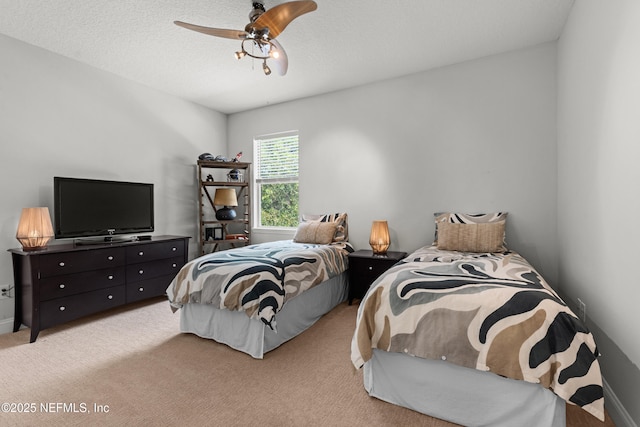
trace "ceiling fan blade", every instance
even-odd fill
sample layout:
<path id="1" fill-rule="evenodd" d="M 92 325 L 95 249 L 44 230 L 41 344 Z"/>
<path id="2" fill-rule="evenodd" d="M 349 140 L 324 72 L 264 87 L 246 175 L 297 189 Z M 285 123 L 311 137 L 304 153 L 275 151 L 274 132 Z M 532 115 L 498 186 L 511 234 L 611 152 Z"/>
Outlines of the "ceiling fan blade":
<path id="1" fill-rule="evenodd" d="M 274 39 L 271 40 L 272 46 L 272 51 L 274 47 L 275 48 L 272 54 L 271 65 L 272 63 L 273 67 L 279 75 L 283 76 L 287 73 L 288 67 L 288 58 L 286 53 L 282 47 L 279 42 Z"/>
<path id="2" fill-rule="evenodd" d="M 219 29 L 195 25 L 179 21 L 174 21 L 174 24 L 187 29 L 209 35 L 226 38 L 232 39 L 241 40 L 245 39 L 248 35 L 246 31 L 242 30 Z"/>
<path id="3" fill-rule="evenodd" d="M 259 16 L 250 26 L 257 29 L 268 28 L 269 32 L 268 34 L 270 39 L 276 38 L 286 27 L 286 26 L 296 18 L 306 13 L 311 12 L 317 9 L 317 4 L 311 0 L 304 0 L 300 1 L 292 1 L 278 5 L 268 10 Z"/>

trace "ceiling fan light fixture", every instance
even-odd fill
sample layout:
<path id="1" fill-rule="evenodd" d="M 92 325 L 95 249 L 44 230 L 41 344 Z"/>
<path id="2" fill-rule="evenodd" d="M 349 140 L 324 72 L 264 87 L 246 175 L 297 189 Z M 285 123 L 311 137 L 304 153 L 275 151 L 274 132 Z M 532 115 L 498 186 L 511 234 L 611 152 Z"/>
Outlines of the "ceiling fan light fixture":
<path id="1" fill-rule="evenodd" d="M 288 61 L 287 54 L 276 39 L 288 25 L 292 21 L 301 15 L 317 10 L 317 4 L 312 0 L 297 0 L 281 3 L 267 11 L 262 1 L 258 0 L 252 0 L 253 8 L 249 15 L 250 22 L 246 25 L 244 30 L 235 30 L 206 27 L 175 20 L 174 24 L 187 29 L 208 35 L 241 41 L 241 50 L 234 53 L 237 60 L 246 56 L 263 61 L 263 70 L 266 75 L 271 75 L 271 68 L 266 64 L 266 59 L 274 59 L 273 65 L 278 74 L 284 76 L 288 68 Z M 251 49 L 246 49 L 245 42 L 252 43 Z"/>

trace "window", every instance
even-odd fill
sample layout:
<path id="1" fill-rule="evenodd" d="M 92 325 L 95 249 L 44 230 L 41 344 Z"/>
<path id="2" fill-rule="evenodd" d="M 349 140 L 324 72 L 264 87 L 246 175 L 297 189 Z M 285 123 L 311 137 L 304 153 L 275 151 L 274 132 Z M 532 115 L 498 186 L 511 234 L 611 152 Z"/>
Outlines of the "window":
<path id="1" fill-rule="evenodd" d="M 261 136 L 254 138 L 255 180 L 254 186 L 256 194 L 254 200 L 256 205 L 254 210 L 256 214 L 255 223 L 259 227 L 297 227 L 299 220 L 298 201 L 299 203 L 298 182 L 298 135 L 297 131 Z"/>

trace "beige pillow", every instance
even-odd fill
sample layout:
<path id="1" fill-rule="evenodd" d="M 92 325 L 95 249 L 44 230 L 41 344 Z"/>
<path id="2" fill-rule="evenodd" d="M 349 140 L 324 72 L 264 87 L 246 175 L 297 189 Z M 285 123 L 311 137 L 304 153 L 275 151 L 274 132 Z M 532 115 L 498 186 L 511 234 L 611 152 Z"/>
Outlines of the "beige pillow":
<path id="1" fill-rule="evenodd" d="M 306 222 L 300 223 L 293 238 L 294 242 L 303 243 L 328 244 L 332 242 L 338 225 L 336 222 L 322 222 L 312 221 L 310 222 Z"/>
<path id="2" fill-rule="evenodd" d="M 450 223 L 467 224 L 493 223 L 503 221 L 506 223 L 508 212 L 480 213 L 471 213 L 473 214 L 457 212 L 443 212 L 439 213 L 434 213 L 435 219 L 435 234 L 434 245 L 437 245 L 439 224 L 446 222 Z M 506 245 L 505 236 L 503 236 L 503 241 L 501 251 L 506 251 Z"/>
<path id="3" fill-rule="evenodd" d="M 443 250 L 451 250 L 465 252 L 500 252 L 504 250 L 503 245 L 505 220 L 491 223 L 466 224 L 442 222 L 438 224 L 438 235 L 437 248 Z"/>
<path id="4" fill-rule="evenodd" d="M 317 221 L 318 222 L 335 222 L 337 225 L 335 234 L 332 241 L 339 242 L 348 242 L 348 217 L 347 213 L 335 213 L 333 214 L 302 214 L 302 221 L 305 222 Z"/>

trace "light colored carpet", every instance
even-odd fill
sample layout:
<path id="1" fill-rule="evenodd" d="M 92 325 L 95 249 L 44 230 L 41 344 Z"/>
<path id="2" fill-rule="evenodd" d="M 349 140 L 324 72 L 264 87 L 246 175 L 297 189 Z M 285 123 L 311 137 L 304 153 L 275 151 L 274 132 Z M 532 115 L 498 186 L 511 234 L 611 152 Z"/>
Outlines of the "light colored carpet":
<path id="1" fill-rule="evenodd" d="M 369 397 L 363 387 L 362 372 L 354 369 L 350 362 L 350 344 L 357 308 L 343 303 L 304 333 L 258 360 L 217 343 L 179 332 L 179 313 L 173 314 L 164 299 L 156 299 L 103 313 L 41 332 L 37 341 L 29 345 L 29 329 L 0 336 L 0 392 L 3 402 L 14 403 L 13 408 L 24 413 L 0 413 L 0 425 L 23 426 L 54 425 L 77 426 L 125 425 L 182 426 L 203 425 L 218 426 L 377 426 L 422 426 L 445 427 L 454 425 Z M 605 425 L 568 407 L 568 426 L 614 426 L 609 420 Z"/>

